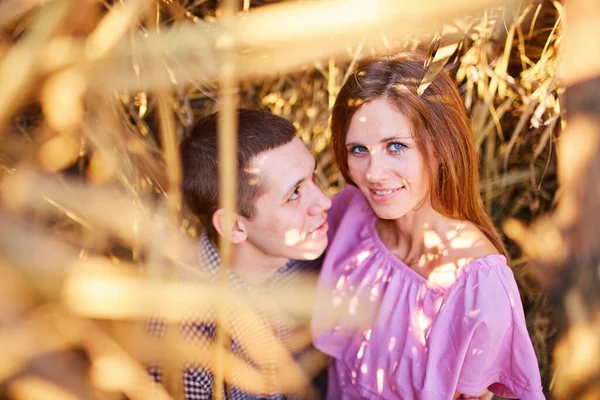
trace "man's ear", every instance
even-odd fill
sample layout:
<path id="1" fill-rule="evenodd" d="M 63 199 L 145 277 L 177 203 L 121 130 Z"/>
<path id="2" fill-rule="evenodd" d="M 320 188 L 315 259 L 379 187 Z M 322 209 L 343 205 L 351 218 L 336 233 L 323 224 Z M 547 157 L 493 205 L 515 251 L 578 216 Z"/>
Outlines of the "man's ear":
<path id="1" fill-rule="evenodd" d="M 226 238 L 224 236 L 226 224 L 230 226 L 229 239 L 232 243 L 239 244 L 243 242 L 247 239 L 247 232 L 242 218 L 237 213 L 233 212 L 229 222 L 227 222 L 225 217 L 225 213 L 223 209 L 219 209 L 212 215 L 212 223 L 215 229 L 221 237 Z"/>

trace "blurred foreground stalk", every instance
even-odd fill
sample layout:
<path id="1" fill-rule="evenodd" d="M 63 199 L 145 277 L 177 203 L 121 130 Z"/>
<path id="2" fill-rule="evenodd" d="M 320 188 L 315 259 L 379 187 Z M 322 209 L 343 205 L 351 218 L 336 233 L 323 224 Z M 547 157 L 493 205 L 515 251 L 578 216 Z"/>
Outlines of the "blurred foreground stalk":
<path id="1" fill-rule="evenodd" d="M 567 85 L 566 92 L 567 127 L 561 138 L 558 151 L 559 182 L 562 186 L 558 207 L 553 217 L 562 233 L 567 255 L 558 264 L 556 278 L 553 283 L 555 307 L 560 317 L 560 337 L 554 352 L 556 371 L 553 392 L 558 399 L 600 399 L 600 365 L 597 360 L 600 353 L 600 243 L 600 213 L 597 208 L 600 203 L 600 49 L 597 44 L 597 39 L 600 35 L 600 3 L 594 0 L 570 0 L 567 9 L 567 21 L 562 55 L 563 65 L 559 72 L 562 82 Z"/>

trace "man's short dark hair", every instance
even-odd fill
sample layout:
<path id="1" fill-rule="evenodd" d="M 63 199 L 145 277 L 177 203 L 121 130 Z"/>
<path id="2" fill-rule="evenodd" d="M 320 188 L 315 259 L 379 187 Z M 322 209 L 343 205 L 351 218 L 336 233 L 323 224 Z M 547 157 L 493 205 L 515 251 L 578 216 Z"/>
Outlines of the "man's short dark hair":
<path id="1" fill-rule="evenodd" d="M 181 142 L 180 149 L 183 172 L 183 182 L 182 186 L 185 203 L 190 210 L 199 217 L 204 226 L 211 232 L 212 228 L 212 216 L 218 208 L 219 196 L 218 173 L 217 126 L 218 115 L 215 113 L 199 120 L 192 130 L 189 136 Z M 238 164 L 237 212 L 247 218 L 252 218 L 255 213 L 254 205 L 257 198 L 263 193 L 265 188 L 256 173 L 248 170 L 251 159 L 255 156 L 266 151 L 282 146 L 292 141 L 296 132 L 295 128 L 289 121 L 267 112 L 242 109 L 237 111 L 238 121 L 238 142 L 237 146 Z"/>

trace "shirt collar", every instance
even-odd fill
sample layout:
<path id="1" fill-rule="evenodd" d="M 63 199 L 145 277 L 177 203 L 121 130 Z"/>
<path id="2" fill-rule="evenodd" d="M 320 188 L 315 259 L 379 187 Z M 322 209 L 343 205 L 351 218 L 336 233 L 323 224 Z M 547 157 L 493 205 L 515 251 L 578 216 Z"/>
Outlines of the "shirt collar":
<path id="1" fill-rule="evenodd" d="M 271 278 L 263 285 L 257 287 L 248 284 L 233 270 L 229 270 L 229 280 L 234 289 L 241 289 L 253 291 L 257 290 L 272 289 L 287 281 L 289 277 L 299 270 L 304 262 L 296 260 L 289 260 L 284 266 L 275 272 Z M 206 230 L 203 230 L 200 239 L 199 254 L 200 268 L 208 274 L 210 279 L 214 280 L 218 279 L 221 263 L 221 259 L 217 250 L 209 238 Z"/>

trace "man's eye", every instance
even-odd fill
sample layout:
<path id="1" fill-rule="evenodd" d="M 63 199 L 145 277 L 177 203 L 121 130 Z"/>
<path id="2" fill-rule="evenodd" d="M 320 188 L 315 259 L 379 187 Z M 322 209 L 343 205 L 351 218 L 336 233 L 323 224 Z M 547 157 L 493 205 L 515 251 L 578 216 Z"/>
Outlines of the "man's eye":
<path id="1" fill-rule="evenodd" d="M 289 201 L 298 199 L 300 194 L 299 193 L 299 188 L 296 188 L 289 198 Z"/>
<path id="2" fill-rule="evenodd" d="M 397 153 L 402 151 L 406 149 L 407 148 L 404 144 L 395 142 L 389 144 L 389 150 L 393 153 Z"/>
<path id="3" fill-rule="evenodd" d="M 368 152 L 368 149 L 364 146 L 357 145 L 350 148 L 349 147 L 349 152 L 353 154 L 364 154 Z"/>

